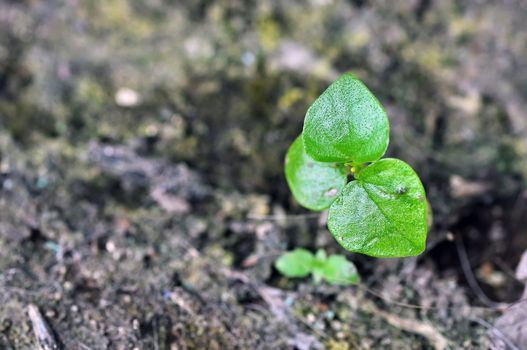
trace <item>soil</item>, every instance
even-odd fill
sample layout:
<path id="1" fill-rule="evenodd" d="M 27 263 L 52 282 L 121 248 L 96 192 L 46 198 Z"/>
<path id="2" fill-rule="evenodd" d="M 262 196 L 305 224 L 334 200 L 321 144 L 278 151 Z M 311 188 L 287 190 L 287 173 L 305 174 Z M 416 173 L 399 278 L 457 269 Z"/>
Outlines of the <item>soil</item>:
<path id="1" fill-rule="evenodd" d="M 509 304 L 520 300 L 525 284 L 513 274 L 527 246 L 527 120 L 524 115 L 527 105 L 527 30 L 527 5 L 524 1 L 428 0 L 402 1 L 145 1 L 110 0 L 101 2 L 24 0 L 0 2 L 0 314 L 0 349 L 14 349 L 55 348 L 78 349 L 449 349 L 523 348 L 515 334 L 493 325 Z M 277 255 L 296 247 L 346 254 L 327 231 L 324 213 L 310 213 L 296 205 L 283 178 L 283 155 L 301 130 L 305 110 L 334 78 L 348 69 L 364 80 L 386 107 L 392 127 L 388 156 L 405 159 L 422 177 L 435 216 L 426 252 L 416 258 L 378 259 L 347 253 L 363 276 L 358 286 L 334 286 L 284 278 L 272 267 Z"/>

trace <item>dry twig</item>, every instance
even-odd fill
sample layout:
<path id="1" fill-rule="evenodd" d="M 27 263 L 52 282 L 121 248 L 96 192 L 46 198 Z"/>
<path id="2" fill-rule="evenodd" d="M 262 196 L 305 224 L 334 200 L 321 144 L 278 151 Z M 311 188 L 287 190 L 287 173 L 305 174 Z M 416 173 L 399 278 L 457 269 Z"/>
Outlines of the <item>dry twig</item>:
<path id="1" fill-rule="evenodd" d="M 371 302 L 366 302 L 361 308 L 366 312 L 371 313 L 383 319 L 391 325 L 402 330 L 423 336 L 433 345 L 436 350 L 445 350 L 450 342 L 437 330 L 430 324 L 420 320 L 406 319 L 386 312 L 381 310 Z"/>
<path id="2" fill-rule="evenodd" d="M 60 348 L 59 344 L 56 340 L 51 329 L 43 317 L 39 310 L 37 306 L 30 304 L 28 307 L 28 313 L 38 345 L 39 350 L 59 350 Z"/>

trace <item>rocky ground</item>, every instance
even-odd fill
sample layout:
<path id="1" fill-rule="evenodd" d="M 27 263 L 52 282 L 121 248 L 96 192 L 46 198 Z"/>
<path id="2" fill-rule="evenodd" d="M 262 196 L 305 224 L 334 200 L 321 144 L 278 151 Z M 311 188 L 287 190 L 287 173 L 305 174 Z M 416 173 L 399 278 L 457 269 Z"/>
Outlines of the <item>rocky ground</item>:
<path id="1" fill-rule="evenodd" d="M 518 265 L 527 245 L 527 130 L 526 3 L 520 0 L 304 1 L 135 1 L 111 0 L 98 2 L 25 0 L 0 2 L 0 333 L 0 349 L 33 349 L 39 340 L 67 349 L 507 349 L 527 349 L 521 326 L 525 319 L 521 299 L 527 272 Z M 283 157 L 288 146 L 300 132 L 306 108 L 334 78 L 348 69 L 364 80 L 385 106 L 392 125 L 389 155 L 406 160 L 421 174 L 435 215 L 426 253 L 416 258 L 379 260 L 348 253 L 363 277 L 359 286 L 341 287 L 282 278 L 271 265 L 278 255 L 295 247 L 324 248 L 329 252 L 344 254 L 326 230 L 324 215 L 308 213 L 294 202 L 283 177 Z"/>

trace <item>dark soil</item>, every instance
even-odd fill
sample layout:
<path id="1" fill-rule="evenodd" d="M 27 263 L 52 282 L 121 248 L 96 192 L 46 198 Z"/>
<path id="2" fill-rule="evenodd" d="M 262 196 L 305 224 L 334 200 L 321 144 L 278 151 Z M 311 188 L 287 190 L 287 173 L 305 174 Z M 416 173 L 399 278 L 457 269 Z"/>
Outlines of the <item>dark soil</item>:
<path id="1" fill-rule="evenodd" d="M 509 335 L 489 333 L 503 303 L 516 302 L 525 287 L 513 274 L 527 243 L 527 118 L 527 66 L 527 5 L 524 1 L 428 0 L 404 1 L 124 1 L 25 1 L 0 2 L 0 349 L 34 349 L 37 343 L 27 307 L 35 304 L 60 348 L 74 349 L 486 349 Z M 385 105 L 392 125 L 389 155 L 404 159 L 420 173 L 435 215 L 426 252 L 417 258 L 378 260 L 350 253 L 364 280 L 360 286 L 341 287 L 283 278 L 271 266 L 278 255 L 295 247 L 345 254 L 326 229 L 324 215 L 308 213 L 294 202 L 283 178 L 283 155 L 300 131 L 306 108 L 335 77 L 349 69 L 363 79 Z"/>

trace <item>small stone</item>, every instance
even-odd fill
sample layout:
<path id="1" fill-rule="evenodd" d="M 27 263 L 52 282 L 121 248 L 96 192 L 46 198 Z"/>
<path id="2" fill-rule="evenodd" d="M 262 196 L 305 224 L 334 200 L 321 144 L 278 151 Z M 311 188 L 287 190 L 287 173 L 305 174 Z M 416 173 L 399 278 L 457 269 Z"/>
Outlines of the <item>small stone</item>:
<path id="1" fill-rule="evenodd" d="M 111 253 L 115 252 L 116 248 L 115 243 L 111 240 L 106 243 L 106 250 L 110 253 Z"/>
<path id="2" fill-rule="evenodd" d="M 141 99 L 139 94 L 136 91 L 129 88 L 123 87 L 124 88 L 119 88 L 115 95 L 115 100 L 116 104 L 122 107 L 133 107 L 139 104 Z"/>
<path id="3" fill-rule="evenodd" d="M 527 249 L 522 255 L 519 263 L 516 270 L 516 278 L 521 281 L 527 281 Z"/>
<path id="4" fill-rule="evenodd" d="M 74 286 L 72 282 L 68 281 L 66 281 L 63 286 L 65 291 L 69 292 L 73 290 L 74 288 Z"/>
<path id="5" fill-rule="evenodd" d="M 306 316 L 306 321 L 311 324 L 313 324 L 316 320 L 316 316 L 311 313 Z"/>

